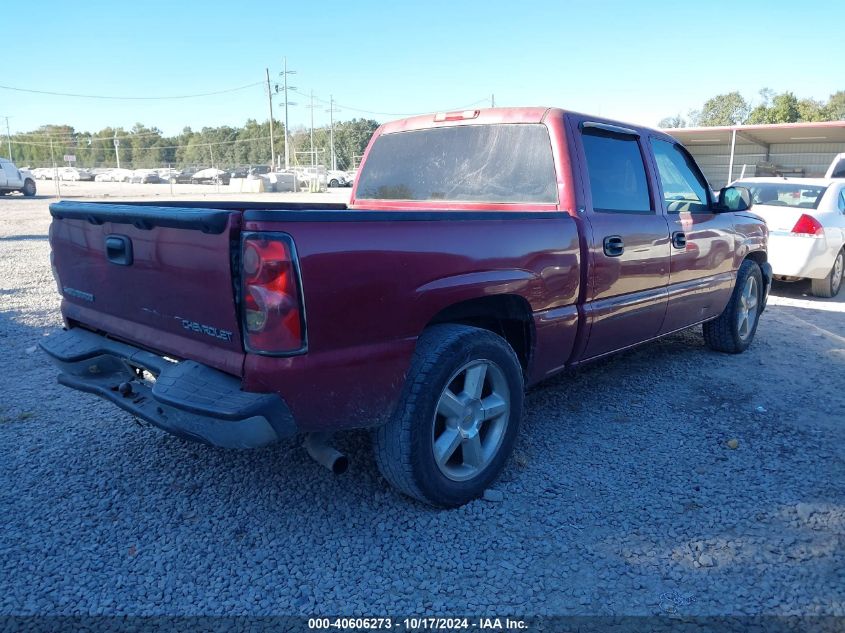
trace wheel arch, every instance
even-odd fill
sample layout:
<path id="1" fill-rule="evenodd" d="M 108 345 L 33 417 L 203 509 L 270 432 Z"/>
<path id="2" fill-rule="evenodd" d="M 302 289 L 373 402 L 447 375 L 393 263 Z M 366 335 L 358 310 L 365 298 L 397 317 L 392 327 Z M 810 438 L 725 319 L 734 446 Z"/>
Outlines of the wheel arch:
<path id="1" fill-rule="evenodd" d="M 533 354 L 536 335 L 534 325 L 533 313 L 527 300 L 518 294 L 500 294 L 464 300 L 450 305 L 442 309 L 430 319 L 426 326 L 449 323 L 473 326 L 490 331 L 504 338 L 514 350 L 525 372 L 528 368 Z"/>

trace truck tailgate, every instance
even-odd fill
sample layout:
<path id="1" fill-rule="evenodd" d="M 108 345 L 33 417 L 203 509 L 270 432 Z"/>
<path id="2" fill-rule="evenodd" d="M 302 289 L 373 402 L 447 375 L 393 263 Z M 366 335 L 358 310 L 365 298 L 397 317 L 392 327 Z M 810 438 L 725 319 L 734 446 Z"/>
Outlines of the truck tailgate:
<path id="1" fill-rule="evenodd" d="M 94 203 L 62 202 L 50 206 L 53 219 L 50 229 L 53 265 L 62 296 L 65 317 L 73 324 L 79 324 L 178 359 L 192 359 L 237 376 L 242 374 L 244 356 L 232 268 L 232 241 L 238 237 L 242 214 L 236 210 L 163 207 Z"/>

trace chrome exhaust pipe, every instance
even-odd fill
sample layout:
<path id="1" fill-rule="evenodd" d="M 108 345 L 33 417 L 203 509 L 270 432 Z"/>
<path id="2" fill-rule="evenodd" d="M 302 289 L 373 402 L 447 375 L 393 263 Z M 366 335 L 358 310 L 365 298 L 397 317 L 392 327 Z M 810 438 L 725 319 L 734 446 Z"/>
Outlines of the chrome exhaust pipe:
<path id="1" fill-rule="evenodd" d="M 310 456 L 317 462 L 331 471 L 336 475 L 344 473 L 348 468 L 349 463 L 347 457 L 335 449 L 329 442 L 330 434 L 322 433 L 311 433 L 306 435 L 305 440 L 303 445 Z"/>

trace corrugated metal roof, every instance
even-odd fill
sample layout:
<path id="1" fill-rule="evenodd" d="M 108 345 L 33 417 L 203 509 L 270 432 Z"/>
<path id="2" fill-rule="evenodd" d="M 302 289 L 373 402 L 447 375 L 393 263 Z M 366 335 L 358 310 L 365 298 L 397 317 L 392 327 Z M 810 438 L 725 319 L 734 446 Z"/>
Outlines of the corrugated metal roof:
<path id="1" fill-rule="evenodd" d="M 688 146 L 730 144 L 733 131 L 737 130 L 738 142 L 742 139 L 763 144 L 774 144 L 820 142 L 845 142 L 845 121 L 830 121 L 832 122 L 794 123 L 684 128 L 671 128 L 662 130 Z"/>

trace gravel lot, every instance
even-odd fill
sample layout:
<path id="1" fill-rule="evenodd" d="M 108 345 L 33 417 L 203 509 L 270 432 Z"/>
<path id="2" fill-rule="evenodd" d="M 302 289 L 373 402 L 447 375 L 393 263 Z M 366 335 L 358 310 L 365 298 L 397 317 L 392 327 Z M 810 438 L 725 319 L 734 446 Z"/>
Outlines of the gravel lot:
<path id="1" fill-rule="evenodd" d="M 698 330 L 683 333 L 544 383 L 528 395 L 526 419 L 515 457 L 498 485 L 503 502 L 476 501 L 457 511 L 433 511 L 394 493 L 379 476 L 364 432 L 338 438 L 352 460 L 349 474 L 336 478 L 310 460 L 295 441 L 254 452 L 225 451 L 187 443 L 151 428 L 141 428 L 114 406 L 56 385 L 55 371 L 35 345 L 60 326 L 57 295 L 48 264 L 48 198 L 0 197 L 0 614 L 469 614 L 826 614 L 845 615 L 845 293 L 832 301 L 806 297 L 803 286 L 778 286 L 750 351 L 736 358 L 707 351 Z M 84 183 L 65 186 L 64 195 L 100 195 L 108 190 Z M 138 185 L 109 195 L 149 193 L 155 185 Z M 343 199 L 348 191 L 303 198 L 308 200 Z M 283 194 L 264 194 L 257 199 L 291 199 Z"/>

